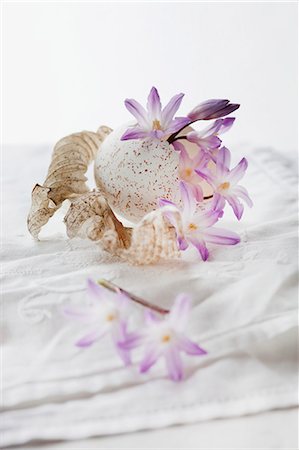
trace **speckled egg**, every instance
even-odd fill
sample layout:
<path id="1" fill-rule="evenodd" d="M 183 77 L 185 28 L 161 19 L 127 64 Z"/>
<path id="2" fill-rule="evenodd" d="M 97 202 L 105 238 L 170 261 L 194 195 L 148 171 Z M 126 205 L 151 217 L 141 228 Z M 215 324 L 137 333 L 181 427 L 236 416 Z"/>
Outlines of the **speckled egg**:
<path id="1" fill-rule="evenodd" d="M 157 208 L 157 198 L 162 197 L 174 201 L 179 200 L 179 182 L 178 173 L 179 155 L 167 141 L 163 142 L 156 140 L 141 140 L 143 139 L 121 141 L 121 137 L 128 127 L 127 123 L 118 129 L 114 130 L 103 142 L 96 156 L 95 163 L 95 180 L 98 188 L 105 194 L 110 205 L 114 212 L 132 222 L 136 223 L 147 213 Z"/>

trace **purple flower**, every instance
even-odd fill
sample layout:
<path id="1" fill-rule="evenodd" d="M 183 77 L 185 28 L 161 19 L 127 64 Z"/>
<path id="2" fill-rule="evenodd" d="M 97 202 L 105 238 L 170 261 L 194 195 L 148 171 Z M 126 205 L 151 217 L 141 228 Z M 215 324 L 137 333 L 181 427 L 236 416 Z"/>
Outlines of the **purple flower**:
<path id="1" fill-rule="evenodd" d="M 128 298 L 123 293 L 116 294 L 108 291 L 95 283 L 89 279 L 88 282 L 87 291 L 90 301 L 90 303 L 84 307 L 67 306 L 64 310 L 64 314 L 71 319 L 78 320 L 81 324 L 89 326 L 90 331 L 76 342 L 77 347 L 89 347 L 96 341 L 110 333 L 113 342 L 121 358 L 126 365 L 130 363 L 130 355 L 128 351 L 120 349 L 117 343 L 123 340 L 127 337 L 127 328 L 126 311 Z"/>
<path id="2" fill-rule="evenodd" d="M 232 104 L 229 100 L 217 99 L 211 99 L 201 103 L 192 110 L 188 115 L 192 122 L 199 120 L 210 120 L 210 119 L 223 117 L 229 114 L 239 108 L 240 104 Z"/>
<path id="3" fill-rule="evenodd" d="M 129 112 L 137 119 L 137 124 L 125 132 L 121 138 L 123 140 L 148 138 L 161 139 L 179 130 L 190 123 L 190 118 L 182 117 L 173 118 L 181 103 L 184 94 L 175 95 L 163 109 L 161 103 L 158 91 L 155 87 L 152 87 L 147 102 L 147 111 L 134 99 L 125 99 L 125 105 Z"/>
<path id="4" fill-rule="evenodd" d="M 209 255 L 206 243 L 222 245 L 234 245 L 240 242 L 240 238 L 237 234 L 231 231 L 219 228 L 213 226 L 223 214 L 224 201 L 219 194 L 215 194 L 212 201 L 207 209 L 196 213 L 196 200 L 190 187 L 185 183 L 181 181 L 180 186 L 181 196 L 184 208 L 180 211 L 181 223 L 178 223 L 176 216 L 179 209 L 175 204 L 167 200 L 161 199 L 159 201 L 160 207 L 169 206 L 165 210 L 165 215 L 176 230 L 178 245 L 181 250 L 186 250 L 190 244 L 197 249 L 201 256 L 202 260 L 206 261 Z M 173 212 L 168 208 L 171 204 L 173 208 Z"/>
<path id="5" fill-rule="evenodd" d="M 223 119 L 219 119 L 215 121 L 208 127 L 201 131 L 195 131 L 189 132 L 186 136 L 188 141 L 195 143 L 203 150 L 207 151 L 212 150 L 212 151 L 219 148 L 221 144 L 221 140 L 218 136 L 228 131 L 232 126 L 236 118 L 225 118 Z M 211 157 L 213 154 L 211 152 Z"/>
<path id="6" fill-rule="evenodd" d="M 199 202 L 203 201 L 203 193 L 200 185 L 198 184 L 203 180 L 197 173 L 194 169 L 200 170 L 204 169 L 208 163 L 210 159 L 206 153 L 200 149 L 195 157 L 191 158 L 182 143 L 182 146 L 180 151 L 179 164 L 179 178 L 189 185 L 193 192 L 193 194 L 197 201 Z"/>
<path id="7" fill-rule="evenodd" d="M 246 202 L 250 208 L 253 204 L 246 189 L 242 186 L 238 185 L 239 181 L 244 175 L 248 165 L 246 158 L 244 158 L 231 170 L 229 169 L 231 157 L 231 153 L 226 147 L 222 147 L 219 151 L 216 160 L 216 169 L 212 173 L 208 168 L 196 169 L 196 172 L 210 184 L 216 193 L 228 202 L 232 208 L 238 220 L 240 220 L 242 216 L 244 208 L 243 204 L 239 201 L 239 197 Z"/>
<path id="8" fill-rule="evenodd" d="M 178 295 L 170 312 L 164 319 L 160 319 L 151 311 L 147 310 L 145 314 L 145 327 L 141 332 L 132 334 L 122 342 L 119 343 L 120 348 L 127 351 L 140 346 L 144 347 L 144 356 L 140 364 L 140 372 L 145 373 L 156 363 L 159 358 L 164 357 L 169 377 L 175 381 L 180 381 L 184 378 L 183 364 L 180 353 L 184 351 L 187 355 L 200 356 L 208 353 L 188 338 L 184 332 L 187 324 L 191 305 L 190 297 L 184 294 Z"/>

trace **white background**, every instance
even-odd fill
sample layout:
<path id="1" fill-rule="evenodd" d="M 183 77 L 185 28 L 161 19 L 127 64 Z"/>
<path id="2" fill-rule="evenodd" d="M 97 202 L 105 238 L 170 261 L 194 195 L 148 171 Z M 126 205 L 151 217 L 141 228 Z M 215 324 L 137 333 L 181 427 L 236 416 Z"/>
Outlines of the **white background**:
<path id="1" fill-rule="evenodd" d="M 228 145 L 269 147 L 291 155 L 297 152 L 297 89 L 297 4 L 292 2 L 270 3 L 161 3 L 142 3 L 36 2 L 5 2 L 3 11 L 3 144 L 53 145 L 59 138 L 82 129 L 95 130 L 101 123 L 115 127 L 131 118 L 123 105 L 125 97 L 133 97 L 144 103 L 150 87 L 156 84 L 165 103 L 174 93 L 183 92 L 187 94 L 179 114 L 184 115 L 197 103 L 209 98 L 228 98 L 232 101 L 241 103 L 241 109 L 237 112 L 238 122 L 225 140 Z"/>

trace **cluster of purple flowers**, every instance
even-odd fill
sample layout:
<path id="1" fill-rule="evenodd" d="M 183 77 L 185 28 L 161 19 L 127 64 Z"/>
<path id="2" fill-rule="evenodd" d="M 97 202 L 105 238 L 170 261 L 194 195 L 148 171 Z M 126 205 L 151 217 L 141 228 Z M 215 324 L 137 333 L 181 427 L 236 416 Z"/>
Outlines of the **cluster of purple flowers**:
<path id="1" fill-rule="evenodd" d="M 184 378 L 183 361 L 181 357 L 182 352 L 188 355 L 204 355 L 208 353 L 187 337 L 185 330 L 188 321 L 191 305 L 191 298 L 185 294 L 178 294 L 170 311 L 162 318 L 149 309 L 145 308 L 144 321 L 141 331 L 130 331 L 128 326 L 130 307 L 132 303 L 130 298 L 122 292 L 117 293 L 111 292 L 100 286 L 89 279 L 87 289 L 89 301 L 87 305 L 78 307 L 72 306 L 65 307 L 64 313 L 68 318 L 76 320 L 83 327 L 88 330 L 76 343 L 77 347 L 86 348 L 105 336 L 110 335 L 117 352 L 126 366 L 131 364 L 131 353 L 136 348 L 142 348 L 144 355 L 139 363 L 139 369 L 141 373 L 147 372 L 160 358 L 164 358 L 169 377 L 176 382 Z"/>
<path id="2" fill-rule="evenodd" d="M 135 99 L 125 99 L 126 108 L 135 116 L 137 123 L 123 134 L 122 140 L 135 139 L 150 139 L 167 140 L 179 154 L 179 170 L 181 199 L 182 207 L 166 199 L 159 199 L 159 206 L 165 211 L 165 215 L 176 229 L 178 245 L 181 250 L 186 250 L 190 244 L 196 248 L 204 261 L 208 258 L 209 254 L 206 244 L 235 245 L 241 240 L 235 232 L 214 227 L 215 223 L 223 216 L 223 212 L 226 202 L 230 205 L 237 219 L 241 219 L 244 208 L 243 201 L 251 208 L 252 202 L 245 187 L 238 184 L 245 173 L 248 165 L 246 158 L 242 158 L 238 164 L 231 169 L 231 152 L 223 145 L 219 136 L 230 129 L 236 118 L 224 117 L 237 109 L 241 105 L 232 103 L 228 100 L 208 100 L 198 105 L 185 117 L 174 117 L 182 101 L 184 94 L 179 94 L 173 97 L 163 109 L 157 89 L 153 87 L 150 92 L 147 103 L 147 109 L 143 108 Z M 216 119 L 208 127 L 201 131 L 194 131 L 189 126 L 196 121 Z M 204 180 L 212 187 L 212 196 L 204 197 L 201 184 Z M 185 147 L 186 141 L 195 144 L 198 153 L 191 157 Z M 180 223 L 177 219 L 179 211 Z"/>

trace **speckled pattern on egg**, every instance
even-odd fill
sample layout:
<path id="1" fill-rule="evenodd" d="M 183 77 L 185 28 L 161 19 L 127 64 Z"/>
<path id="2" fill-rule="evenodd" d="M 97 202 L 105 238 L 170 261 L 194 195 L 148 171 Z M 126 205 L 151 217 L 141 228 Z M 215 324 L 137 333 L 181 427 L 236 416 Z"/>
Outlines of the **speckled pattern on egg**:
<path id="1" fill-rule="evenodd" d="M 137 222 L 147 213 L 157 208 L 157 198 L 164 197 L 174 201 L 177 197 L 179 184 L 178 171 L 179 155 L 168 142 L 164 142 L 149 140 L 136 140 L 120 141 L 121 136 L 129 125 L 125 125 L 111 133 L 102 144 L 96 156 L 95 163 L 95 178 L 97 186 L 107 197 L 108 202 L 114 211 L 132 222 Z"/>

